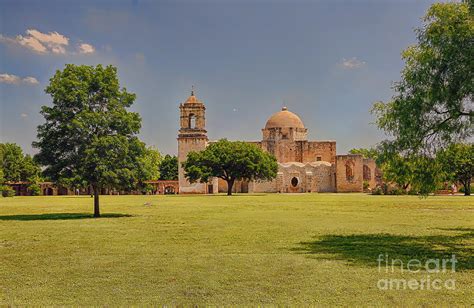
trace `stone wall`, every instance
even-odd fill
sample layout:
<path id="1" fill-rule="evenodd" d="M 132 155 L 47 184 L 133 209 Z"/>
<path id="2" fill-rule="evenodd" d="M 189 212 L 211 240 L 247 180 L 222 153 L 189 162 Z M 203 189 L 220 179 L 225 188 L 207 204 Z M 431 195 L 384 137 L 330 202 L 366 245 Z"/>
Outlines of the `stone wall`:
<path id="1" fill-rule="evenodd" d="M 186 179 L 184 170 L 182 167 L 181 163 L 187 159 L 187 154 L 191 151 L 201 151 L 205 149 L 207 145 L 207 137 L 178 137 L 178 161 L 179 167 L 178 171 L 179 189 L 179 193 L 207 193 L 207 184 L 201 183 L 191 183 Z"/>
<path id="2" fill-rule="evenodd" d="M 365 182 L 366 180 L 369 184 L 369 189 L 373 189 L 377 186 L 376 175 L 376 164 L 374 160 L 372 159 L 363 159 L 364 168 L 363 170 L 364 172 L 363 177 Z"/>
<path id="3" fill-rule="evenodd" d="M 362 155 L 354 155 L 336 155 L 336 188 L 337 192 L 363 192 L 363 160 Z"/>
<path id="4" fill-rule="evenodd" d="M 336 149 L 336 141 L 301 141 L 281 140 L 277 141 L 271 140 L 263 140 L 260 144 L 262 149 L 272 154 L 276 157 L 278 162 L 282 163 L 295 162 L 306 163 L 320 161 L 326 161 L 331 163 L 335 163 Z"/>
<path id="5" fill-rule="evenodd" d="M 305 163 L 291 162 L 289 163 L 279 163 L 277 177 L 273 181 L 257 182 L 251 182 L 249 186 L 249 192 L 269 192 L 292 193 L 315 192 L 334 192 L 335 190 L 334 165 L 327 162 L 319 162 Z"/>
<path id="6" fill-rule="evenodd" d="M 336 151 L 336 141 L 307 141 L 303 143 L 301 148 L 303 149 L 302 158 L 303 156 L 302 163 L 310 162 L 314 162 L 319 160 L 324 161 L 331 163 L 335 163 Z"/>
<path id="7" fill-rule="evenodd" d="M 249 183 L 249 192 L 252 193 L 273 193 L 278 192 L 277 187 L 277 182 L 278 176 L 277 174 L 277 179 L 270 181 L 253 181 Z"/>

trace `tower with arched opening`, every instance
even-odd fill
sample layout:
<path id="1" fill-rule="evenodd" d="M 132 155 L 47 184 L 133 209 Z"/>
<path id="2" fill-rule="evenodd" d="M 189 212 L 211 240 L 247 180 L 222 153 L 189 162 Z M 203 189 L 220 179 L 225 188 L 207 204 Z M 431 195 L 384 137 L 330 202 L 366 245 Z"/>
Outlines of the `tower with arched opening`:
<path id="1" fill-rule="evenodd" d="M 179 173 L 178 171 L 179 187 L 180 193 L 206 193 L 207 191 L 206 184 L 198 183 L 191 184 L 185 177 L 184 170 L 181 165 L 187 158 L 187 154 L 191 151 L 200 151 L 206 148 L 208 141 L 207 132 L 205 128 L 205 106 L 194 94 L 194 90 L 193 90 L 187 100 L 179 106 L 180 112 L 180 127 L 178 135 L 178 151 Z"/>

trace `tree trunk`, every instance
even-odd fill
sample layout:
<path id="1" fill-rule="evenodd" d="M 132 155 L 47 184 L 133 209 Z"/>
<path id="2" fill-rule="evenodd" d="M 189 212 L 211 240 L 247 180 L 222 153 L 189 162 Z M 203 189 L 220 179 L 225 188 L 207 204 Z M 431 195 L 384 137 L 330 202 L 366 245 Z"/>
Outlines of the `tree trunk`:
<path id="1" fill-rule="evenodd" d="M 93 189 L 94 195 L 94 217 L 100 217 L 99 199 L 100 189 L 100 188 L 96 186 L 95 185 Z"/>
<path id="2" fill-rule="evenodd" d="M 464 195 L 466 196 L 470 196 L 471 192 L 471 179 L 468 180 L 464 182 L 463 181 L 464 189 Z"/>
<path id="3" fill-rule="evenodd" d="M 230 179 L 232 180 L 227 180 L 227 186 L 228 184 L 227 193 L 228 196 L 232 195 L 232 190 L 234 182 L 234 179 Z"/>

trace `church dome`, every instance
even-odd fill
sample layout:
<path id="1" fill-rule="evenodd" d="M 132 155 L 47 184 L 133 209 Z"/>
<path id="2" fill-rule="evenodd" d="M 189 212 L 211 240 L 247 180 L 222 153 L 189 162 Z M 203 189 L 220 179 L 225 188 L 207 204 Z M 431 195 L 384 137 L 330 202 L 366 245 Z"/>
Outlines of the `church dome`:
<path id="1" fill-rule="evenodd" d="M 294 113 L 289 111 L 286 107 L 283 107 L 281 111 L 273 114 L 266 122 L 265 129 L 276 128 L 305 128 L 303 123 L 299 116 Z"/>

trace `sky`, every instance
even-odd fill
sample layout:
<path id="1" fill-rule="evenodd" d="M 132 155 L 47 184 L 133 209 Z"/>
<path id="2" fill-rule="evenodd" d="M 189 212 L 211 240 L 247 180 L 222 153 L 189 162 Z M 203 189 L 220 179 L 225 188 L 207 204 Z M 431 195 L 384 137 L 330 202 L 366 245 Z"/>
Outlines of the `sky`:
<path id="1" fill-rule="evenodd" d="M 260 140 L 267 119 L 284 106 L 299 115 L 308 129 L 310 140 L 337 140 L 337 154 L 344 154 L 352 148 L 373 146 L 386 137 L 373 123 L 375 119 L 369 110 L 375 101 L 388 101 L 393 94 L 391 87 L 393 82 L 399 80 L 403 65 L 401 51 L 417 41 L 414 29 L 421 26 L 421 18 L 433 1 L 335 0 L 319 1 L 285 0 L 271 1 L 257 0 L 187 1 L 37 0 L 0 0 L 0 142 L 16 142 L 28 153 L 36 153 L 31 144 L 36 138 L 36 127 L 45 121 L 39 112 L 42 105 L 51 105 L 52 99 L 43 91 L 55 71 L 63 69 L 66 63 L 94 65 L 111 64 L 117 67 L 121 85 L 138 96 L 131 109 L 142 114 L 141 140 L 163 152 L 176 155 L 179 124 L 179 104 L 185 101 L 194 85 L 196 96 L 206 104 L 206 125 L 209 139 Z"/>

